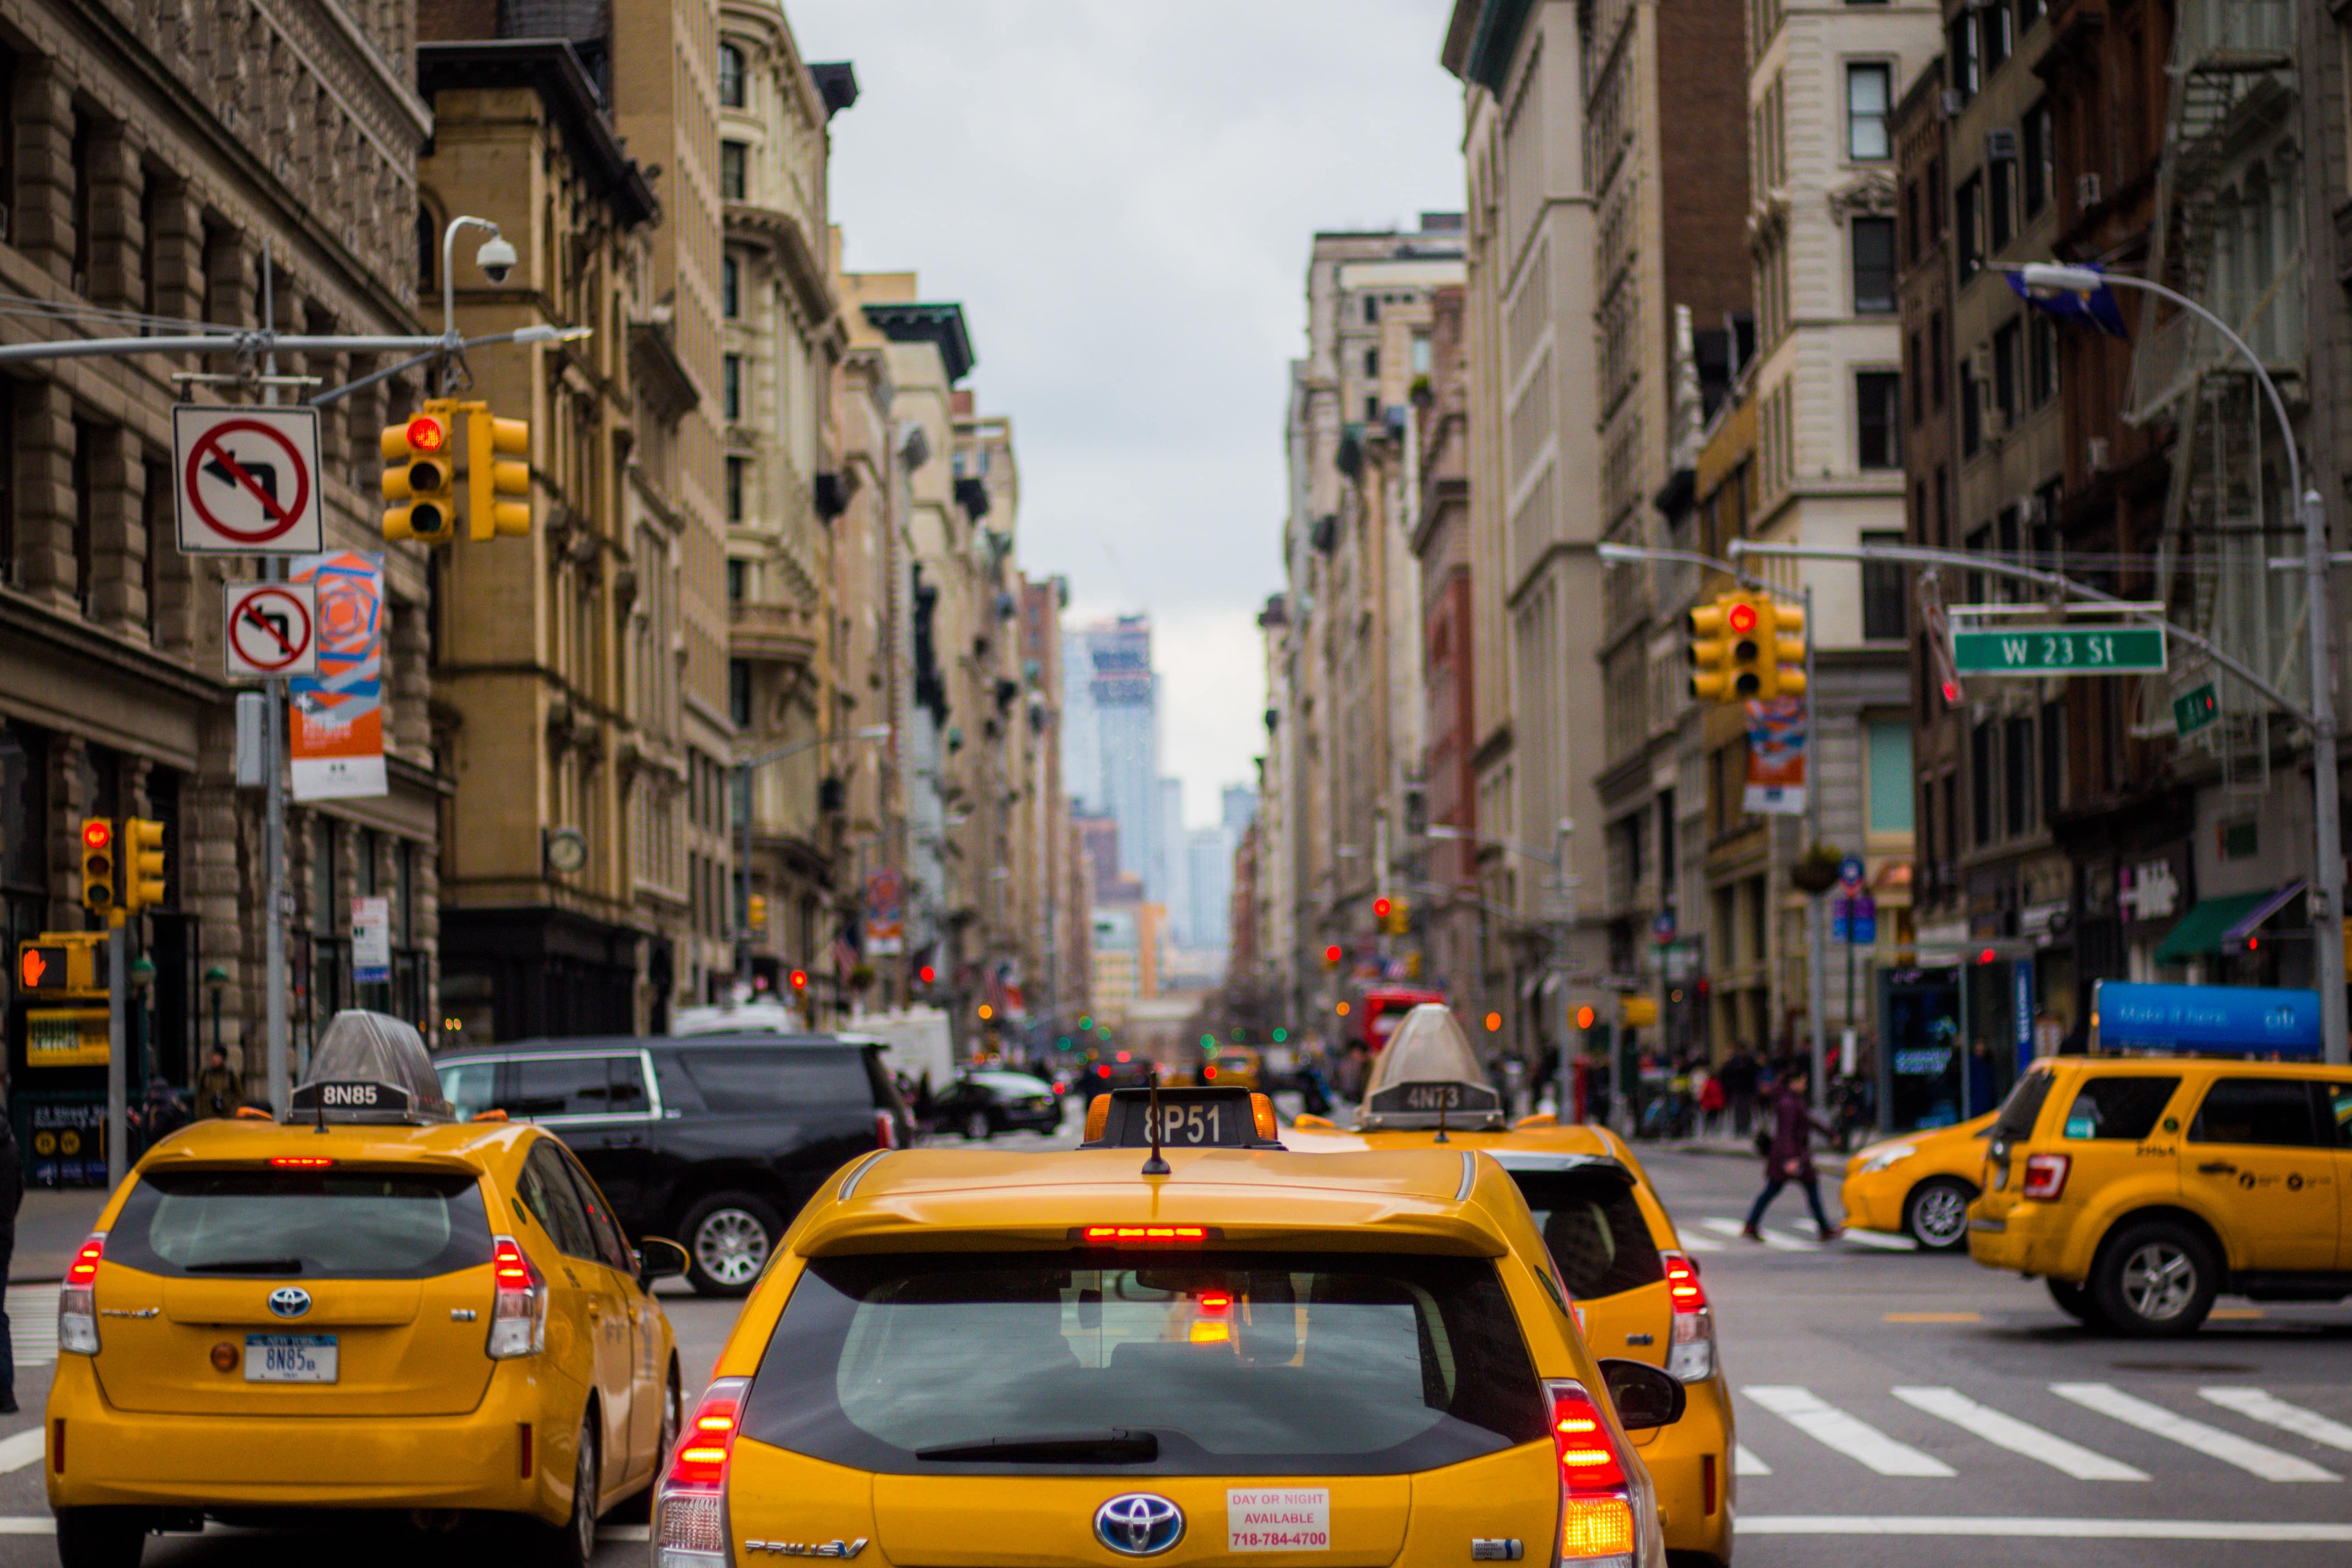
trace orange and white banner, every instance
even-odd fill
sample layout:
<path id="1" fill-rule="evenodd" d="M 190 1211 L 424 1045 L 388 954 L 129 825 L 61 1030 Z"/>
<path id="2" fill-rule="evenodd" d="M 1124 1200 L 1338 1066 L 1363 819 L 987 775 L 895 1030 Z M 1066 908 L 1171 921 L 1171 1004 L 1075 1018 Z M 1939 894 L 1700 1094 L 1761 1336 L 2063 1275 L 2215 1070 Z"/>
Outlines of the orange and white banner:
<path id="1" fill-rule="evenodd" d="M 348 551 L 291 558 L 290 580 L 316 585 L 319 674 L 289 681 L 289 748 L 293 798 L 298 800 L 385 795 L 388 789 L 383 747 L 381 667 L 383 582 L 382 556 Z"/>

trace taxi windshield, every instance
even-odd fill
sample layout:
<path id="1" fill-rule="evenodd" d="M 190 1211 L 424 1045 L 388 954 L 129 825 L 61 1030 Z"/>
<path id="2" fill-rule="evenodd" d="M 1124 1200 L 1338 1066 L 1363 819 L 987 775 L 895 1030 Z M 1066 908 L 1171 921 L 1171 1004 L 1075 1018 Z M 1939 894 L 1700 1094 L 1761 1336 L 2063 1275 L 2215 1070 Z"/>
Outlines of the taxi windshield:
<path id="1" fill-rule="evenodd" d="M 1546 1424 L 1533 1367 L 1493 1264 L 1482 1259 L 1246 1251 L 1139 1257 L 1101 1253 L 933 1254 L 814 1260 L 797 1285 L 758 1372 L 745 1416 L 745 1436 L 835 1463 L 873 1471 L 926 1474 L 1069 1465 L 1140 1474 L 1378 1474 L 1436 1468 L 1542 1437 Z"/>
<path id="2" fill-rule="evenodd" d="M 134 1186 L 108 1239 L 107 1260 L 142 1271 L 203 1278 L 425 1279 L 488 1263 L 493 1253 L 487 1215 L 478 1181 L 457 1172 L 348 1172 L 265 1169 L 183 1170 L 146 1172 Z"/>

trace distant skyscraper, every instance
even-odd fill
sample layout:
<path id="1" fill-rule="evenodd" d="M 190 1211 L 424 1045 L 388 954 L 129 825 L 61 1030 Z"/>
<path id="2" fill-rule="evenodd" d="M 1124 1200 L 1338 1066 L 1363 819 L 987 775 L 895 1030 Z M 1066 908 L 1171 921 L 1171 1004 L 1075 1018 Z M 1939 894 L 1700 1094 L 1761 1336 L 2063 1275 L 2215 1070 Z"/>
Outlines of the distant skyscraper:
<path id="1" fill-rule="evenodd" d="M 1256 789 L 1249 786 L 1237 784 L 1223 787 L 1221 801 L 1221 824 L 1237 838 L 1255 818 L 1258 798 Z"/>
<path id="2" fill-rule="evenodd" d="M 1224 826 L 1191 830 L 1185 836 L 1186 857 L 1189 862 L 1187 878 L 1189 943 L 1194 947 L 1223 952 L 1230 946 L 1230 904 L 1234 852 L 1240 831 Z"/>
<path id="3" fill-rule="evenodd" d="M 1066 699 L 1064 771 L 1066 788 L 1090 812 L 1109 815 L 1118 822 L 1118 868 L 1142 879 L 1148 899 L 1160 900 L 1158 747 L 1155 676 L 1151 669 L 1150 626 L 1148 618 L 1138 614 L 1074 631 L 1065 637 L 1066 693 L 1085 686 L 1084 704 Z"/>
<path id="4" fill-rule="evenodd" d="M 1092 691 L 1092 648 L 1087 632 L 1066 628 L 1062 638 L 1063 704 L 1060 727 L 1063 746 L 1062 774 L 1063 785 L 1080 815 L 1104 815 L 1108 810 L 1103 795 L 1098 729 Z"/>
<path id="5" fill-rule="evenodd" d="M 1181 779 L 1163 777 L 1158 784 L 1158 838 L 1155 847 L 1156 871 L 1149 895 L 1167 907 L 1171 938 L 1181 946 L 1197 946 L 1197 939 L 1192 925 L 1189 886 L 1189 857 L 1183 817 Z"/>

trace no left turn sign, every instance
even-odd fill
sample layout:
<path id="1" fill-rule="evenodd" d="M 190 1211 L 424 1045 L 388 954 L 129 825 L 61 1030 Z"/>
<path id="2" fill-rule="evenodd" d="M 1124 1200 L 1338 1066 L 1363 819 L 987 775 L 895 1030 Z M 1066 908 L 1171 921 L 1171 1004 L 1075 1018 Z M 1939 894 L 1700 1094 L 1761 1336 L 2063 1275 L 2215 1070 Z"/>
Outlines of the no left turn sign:
<path id="1" fill-rule="evenodd" d="M 316 636 L 316 589 L 313 583 L 233 581 L 226 584 L 226 665 L 228 675 L 275 677 L 317 674 L 319 666 Z"/>
<path id="2" fill-rule="evenodd" d="M 179 547 L 184 553 L 256 554 L 317 553 L 324 549 L 320 496 L 318 415 L 314 409 L 180 405 L 173 408 L 175 502 Z"/>

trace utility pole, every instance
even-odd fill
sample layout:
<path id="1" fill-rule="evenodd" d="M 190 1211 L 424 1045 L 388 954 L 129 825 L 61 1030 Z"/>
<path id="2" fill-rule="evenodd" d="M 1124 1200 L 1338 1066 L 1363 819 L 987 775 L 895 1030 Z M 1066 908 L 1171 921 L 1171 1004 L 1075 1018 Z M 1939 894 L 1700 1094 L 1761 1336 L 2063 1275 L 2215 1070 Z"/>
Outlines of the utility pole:
<path id="1" fill-rule="evenodd" d="M 1811 1099 L 1816 1113 L 1826 1108 L 1825 1056 L 1826 931 L 1824 894 L 1808 893 L 1808 968 Z M 1816 671 L 1815 645 L 1820 632 L 1813 616 L 1813 592 L 1810 583 L 1801 592 L 1805 621 L 1806 768 L 1808 853 L 1822 847 L 1822 731 Z"/>

